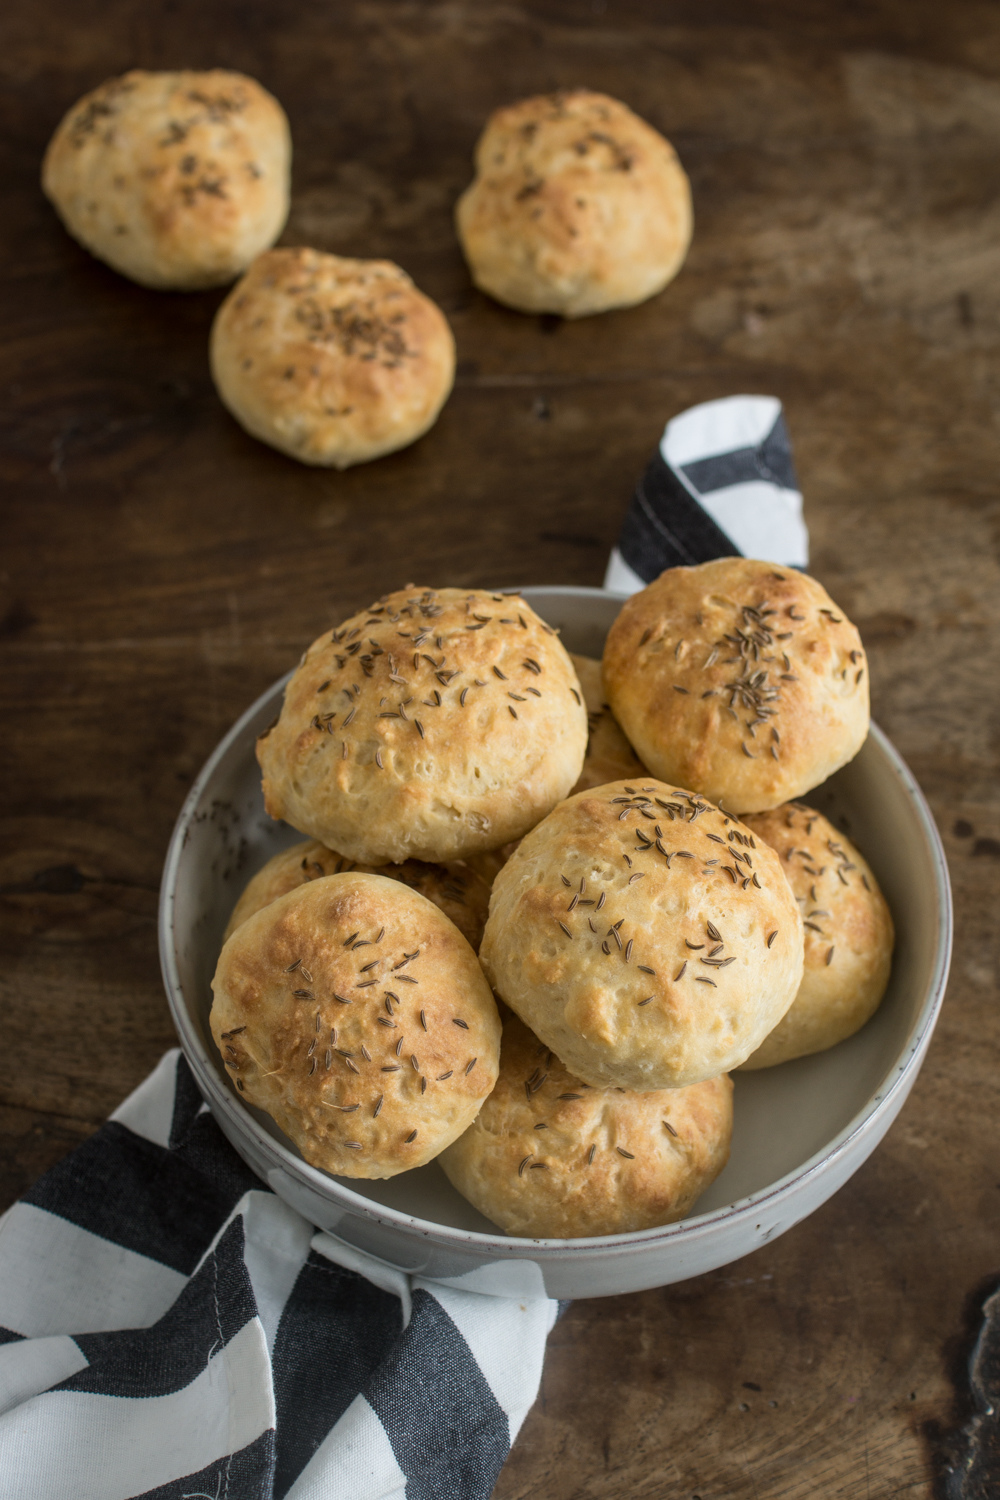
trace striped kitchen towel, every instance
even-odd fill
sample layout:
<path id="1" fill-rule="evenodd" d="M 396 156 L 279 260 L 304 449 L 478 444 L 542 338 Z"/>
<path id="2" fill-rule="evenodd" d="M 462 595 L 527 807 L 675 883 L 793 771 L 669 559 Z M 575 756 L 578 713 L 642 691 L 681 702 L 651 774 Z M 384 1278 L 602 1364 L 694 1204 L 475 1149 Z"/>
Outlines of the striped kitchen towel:
<path id="1" fill-rule="evenodd" d="M 91 1139 L 48 1173 L 0 1221 L 0 1498 L 6 1500 L 269 1500 L 486 1500 L 538 1388 L 546 1339 L 559 1309 L 552 1300 L 494 1296 L 406 1276 L 320 1232 L 263 1186 L 232 1149 L 204 1105 L 185 1061 L 175 1049 Z"/>
<path id="2" fill-rule="evenodd" d="M 719 557 L 741 555 L 788 566 L 805 567 L 808 562 L 808 535 L 802 516 L 802 504 L 781 405 L 774 396 L 735 395 L 690 408 L 668 422 L 660 444 L 637 486 L 617 544 L 610 557 L 603 586 L 618 593 L 635 593 L 669 567 L 693 565 Z"/>

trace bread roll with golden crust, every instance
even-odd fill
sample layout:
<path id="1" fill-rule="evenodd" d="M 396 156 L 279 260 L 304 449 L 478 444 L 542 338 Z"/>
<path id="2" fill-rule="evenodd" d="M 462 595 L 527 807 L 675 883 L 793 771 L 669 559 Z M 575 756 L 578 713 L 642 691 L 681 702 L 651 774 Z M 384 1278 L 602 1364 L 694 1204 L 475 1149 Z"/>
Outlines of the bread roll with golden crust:
<path id="1" fill-rule="evenodd" d="M 867 664 L 858 632 L 817 581 L 795 570 L 731 556 L 690 568 L 671 568 L 625 603 L 608 636 L 603 661 L 605 690 L 614 713 L 642 760 L 658 775 L 741 812 L 767 811 L 819 784 L 855 756 L 868 734 L 869 719 Z"/>
<path id="2" fill-rule="evenodd" d="M 732 1126 L 732 1083 L 726 1075 L 680 1089 L 639 1093 L 612 1088 L 593 1089 L 570 1073 L 515 1015 L 504 1018 L 499 1080 L 473 1124 L 438 1159 L 450 1181 L 479 1211 L 512 1236 L 565 1239 L 634 1232 L 685 1218 L 702 1192 L 719 1175 L 728 1160 Z"/>
<path id="3" fill-rule="evenodd" d="M 482 873 L 464 861 L 457 860 L 445 865 L 412 860 L 399 865 L 361 866 L 312 839 L 276 854 L 251 879 L 234 908 L 224 935 L 224 941 L 254 913 L 290 891 L 319 878 L 351 871 L 381 875 L 401 882 L 430 900 L 451 920 L 474 949 L 478 950 L 487 915 L 492 878 L 485 879 Z"/>
<path id="4" fill-rule="evenodd" d="M 476 176 L 455 206 L 458 235 L 476 285 L 502 303 L 528 313 L 554 313 L 573 318 L 639 303 L 661 291 L 680 269 L 692 234 L 690 185 L 670 142 L 623 104 L 605 94 L 578 90 L 528 98 L 492 114 L 474 151 Z"/>
<path id="5" fill-rule="evenodd" d="M 43 165 L 42 186 L 70 233 L 95 256 L 142 285 L 156 289 L 197 289 L 229 283 L 278 238 L 288 216 L 291 143 L 287 119 L 279 103 L 253 79 L 230 71 L 145 72 L 136 69 L 89 92 L 65 115 L 48 146 Z"/>
<path id="6" fill-rule="evenodd" d="M 453 589 L 409 588 L 390 594 L 313 643 L 286 688 L 280 717 L 257 745 L 267 811 L 350 858 L 374 865 L 416 858 L 437 862 L 469 857 L 521 837 L 567 794 L 580 773 L 587 742 L 587 715 L 571 660 L 555 634 L 519 596 Z"/>
<path id="7" fill-rule="evenodd" d="M 455 356 L 453 335 L 443 313 L 399 267 L 390 261 L 349 259 L 303 248 L 273 250 L 258 258 L 220 307 L 211 332 L 210 363 L 218 394 L 233 416 L 250 434 L 304 463 L 341 469 L 382 456 L 413 443 L 433 425 L 453 386 Z"/>
<path id="8" fill-rule="evenodd" d="M 342 1177 L 386 1178 L 429 1161 L 468 1127 L 497 1080 L 500 1024 L 495 1002 L 469 944 L 434 904 L 402 884 L 376 875 L 346 873 L 318 879 L 277 899 L 244 922 L 224 945 L 213 981 L 212 1034 L 241 1098 L 269 1113 L 310 1164 Z"/>
<path id="9" fill-rule="evenodd" d="M 742 1067 L 747 1070 L 762 1068 L 829 1048 L 861 1028 L 878 1009 L 890 977 L 894 937 L 892 917 L 870 867 L 852 842 L 819 813 L 798 803 L 746 817 L 745 824 L 777 853 L 804 920 L 804 973 L 792 1007 Z"/>
<path id="10" fill-rule="evenodd" d="M 525 837 L 494 883 L 480 958 L 494 990 L 579 1078 L 597 1088 L 612 1085 L 642 1091 L 684 1087 L 729 1071 L 753 1053 L 792 1003 L 803 974 L 802 920 L 776 854 L 739 823 L 696 795 L 650 780 L 614 783 L 569 797 Z"/>
<path id="11" fill-rule="evenodd" d="M 601 663 L 594 659 L 571 654 L 588 713 L 589 736 L 587 750 L 582 771 L 573 789 L 574 793 L 588 788 L 631 777 L 648 777 L 648 772 L 639 760 L 614 717 L 604 697 Z"/>

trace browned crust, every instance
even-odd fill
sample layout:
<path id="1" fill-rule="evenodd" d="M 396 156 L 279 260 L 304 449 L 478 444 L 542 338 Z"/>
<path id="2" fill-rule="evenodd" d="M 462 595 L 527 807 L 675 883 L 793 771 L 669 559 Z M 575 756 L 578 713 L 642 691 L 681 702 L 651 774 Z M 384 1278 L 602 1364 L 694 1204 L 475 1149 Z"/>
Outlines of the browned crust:
<path id="1" fill-rule="evenodd" d="M 157 288 L 191 289 L 228 283 L 279 236 L 288 214 L 291 143 L 287 119 L 277 101 L 253 79 L 227 70 L 163 72 L 133 71 L 104 83 L 77 102 L 60 123 L 45 153 L 42 186 L 69 230 L 92 253 L 141 284 Z"/>
<path id="2" fill-rule="evenodd" d="M 451 390 L 454 376 L 454 338 L 442 311 L 393 262 L 339 257 L 306 248 L 273 250 L 258 258 L 221 306 L 214 321 L 210 345 L 212 373 L 222 400 L 248 432 L 305 463 L 343 468 L 378 457 L 412 443 L 432 426 Z"/>
<path id="3" fill-rule="evenodd" d="M 869 732 L 868 666 L 858 632 L 817 581 L 795 570 L 742 558 L 724 558 L 692 568 L 672 568 L 626 602 L 607 637 L 603 663 L 605 688 L 612 709 L 642 760 L 657 775 L 743 812 L 768 810 L 818 785 L 857 753 Z"/>
<path id="4" fill-rule="evenodd" d="M 475 590 L 410 588 L 392 593 L 313 642 L 287 687 L 280 719 L 257 743 L 267 811 L 356 860 L 374 865 L 414 858 L 437 861 L 466 858 L 523 836 L 571 789 L 580 772 L 587 741 L 587 715 L 571 660 L 554 633 L 520 597 Z"/>
<path id="5" fill-rule="evenodd" d="M 745 819 L 747 825 L 778 854 L 803 918 L 805 963 L 801 985 L 791 1008 L 743 1066 L 747 1069 L 761 1068 L 826 1049 L 854 1033 L 869 1020 L 881 1002 L 890 976 L 894 938 L 893 919 L 870 866 L 849 839 L 817 811 L 795 802 Z"/>
<path id="6" fill-rule="evenodd" d="M 569 797 L 523 840 L 494 883 L 480 958 L 495 991 L 578 1076 L 595 1087 L 614 1085 L 641 1090 L 681 1087 L 730 1070 L 757 1048 L 791 1004 L 802 978 L 802 920 L 776 854 L 736 820 L 695 795 L 652 780 L 614 783 Z"/>
<path id="7" fill-rule="evenodd" d="M 347 873 L 320 878 L 277 899 L 243 923 L 223 947 L 213 982 L 211 1032 L 239 1096 L 269 1113 L 312 1165 L 349 1177 L 385 1178 L 429 1161 L 468 1127 L 496 1080 L 501 1029 L 495 1003 L 470 946 L 435 905 L 400 883 L 376 875 Z"/>
<path id="8" fill-rule="evenodd" d="M 571 318 L 640 302 L 660 291 L 680 269 L 693 231 L 690 186 L 670 143 L 620 101 L 585 89 L 528 98 L 495 112 L 486 125 L 475 152 L 476 176 L 455 207 L 458 233 L 476 285 L 500 301 L 526 312 L 555 312 Z"/>
<path id="9" fill-rule="evenodd" d="M 637 1094 L 615 1088 L 593 1089 L 574 1076 L 515 1015 L 504 1020 L 499 1079 L 475 1122 L 439 1159 L 452 1184 L 491 1220 L 513 1236 L 571 1238 L 633 1232 L 676 1221 L 690 1213 L 699 1195 L 718 1176 L 728 1160 L 732 1123 L 732 1084 L 726 1075 L 680 1089 Z"/>

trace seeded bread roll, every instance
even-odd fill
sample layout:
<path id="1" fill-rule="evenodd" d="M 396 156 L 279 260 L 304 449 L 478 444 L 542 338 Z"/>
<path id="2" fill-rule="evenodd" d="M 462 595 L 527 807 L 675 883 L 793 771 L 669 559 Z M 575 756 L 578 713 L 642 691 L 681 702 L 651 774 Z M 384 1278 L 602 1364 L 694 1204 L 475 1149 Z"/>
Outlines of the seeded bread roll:
<path id="1" fill-rule="evenodd" d="M 487 915 L 492 876 L 488 879 L 466 862 L 458 859 L 446 865 L 410 860 L 400 865 L 388 864 L 372 867 L 359 866 L 337 852 L 314 840 L 297 844 L 273 857 L 248 883 L 233 911 L 224 935 L 224 942 L 249 917 L 281 896 L 318 878 L 351 871 L 381 875 L 401 882 L 430 900 L 451 920 L 474 949 L 478 950 Z"/>
<path id="2" fill-rule="evenodd" d="M 762 1068 L 825 1049 L 853 1034 L 871 1018 L 882 1000 L 890 976 L 894 936 L 893 920 L 870 867 L 854 845 L 818 812 L 797 803 L 745 818 L 746 827 L 778 853 L 787 879 L 801 910 L 804 929 L 804 973 L 792 1007 L 742 1067 L 747 1070 Z"/>
<path id="3" fill-rule="evenodd" d="M 443 313 L 398 266 L 390 261 L 349 259 L 303 248 L 274 250 L 258 258 L 218 310 L 210 336 L 211 371 L 222 402 L 250 434 L 305 463 L 342 469 L 393 452 L 414 442 L 433 425 L 453 386 L 455 341 Z"/>
<path id="4" fill-rule="evenodd" d="M 385 1178 L 427 1163 L 468 1127 L 497 1080 L 500 1024 L 495 1002 L 469 944 L 434 904 L 400 883 L 377 875 L 345 873 L 315 880 L 279 898 L 244 922 L 225 943 L 213 981 L 212 1034 L 240 1096 L 270 1114 L 310 1164 L 344 1177 Z"/>
<path id="5" fill-rule="evenodd" d="M 589 737 L 584 765 L 573 792 L 631 777 L 648 777 L 648 772 L 639 760 L 614 718 L 604 696 L 600 661 L 573 654 L 571 658 L 578 677 L 588 713 Z"/>
<path id="6" fill-rule="evenodd" d="M 691 187 L 669 141 L 620 102 L 601 93 L 581 90 L 526 99 L 493 113 L 475 150 L 476 177 L 456 204 L 457 231 L 475 284 L 502 303 L 526 312 L 559 314 L 573 318 L 639 303 L 659 292 L 676 275 L 685 257 L 692 230 Z"/>
<path id="7" fill-rule="evenodd" d="M 802 920 L 776 854 L 736 821 L 696 795 L 653 781 L 614 783 L 569 797 L 526 837 L 495 881 L 480 959 L 494 990 L 576 1075 L 596 1088 L 615 1085 L 640 1091 L 680 1088 L 728 1072 L 753 1053 L 791 1004 L 803 975 Z"/>
<path id="8" fill-rule="evenodd" d="M 374 865 L 417 859 L 439 862 L 468 857 L 519 838 L 568 793 L 580 773 L 587 742 L 587 715 L 571 660 L 555 634 L 519 596 L 450 589 L 437 591 L 410 588 L 389 595 L 313 643 L 287 686 L 281 716 L 257 744 L 267 811 L 350 858 Z"/>
<path id="9" fill-rule="evenodd" d="M 232 280 L 279 237 L 288 215 L 291 144 L 287 119 L 279 103 L 253 79 L 229 71 L 134 72 L 107 81 L 81 99 L 64 117 L 46 150 L 41 183 L 69 232 L 94 255 L 139 284 L 156 289 L 194 289 L 222 285 Z"/>
<path id="10" fill-rule="evenodd" d="M 869 700 L 866 661 L 858 632 L 817 581 L 795 570 L 731 556 L 690 568 L 671 568 L 625 603 L 607 638 L 603 662 L 605 687 L 613 712 L 644 763 L 659 776 L 744 812 L 767 811 L 819 784 L 856 755 L 869 731 Z"/>
<path id="11" fill-rule="evenodd" d="M 612 1088 L 594 1089 L 571 1074 L 516 1016 L 504 1019 L 499 1081 L 472 1125 L 439 1158 L 451 1183 L 482 1213 L 509 1234 L 535 1238 L 575 1238 L 633 1232 L 677 1221 L 687 1215 L 698 1197 L 720 1173 L 728 1160 L 732 1126 L 732 1081 L 725 1075 L 680 1089 L 639 1093 Z"/>

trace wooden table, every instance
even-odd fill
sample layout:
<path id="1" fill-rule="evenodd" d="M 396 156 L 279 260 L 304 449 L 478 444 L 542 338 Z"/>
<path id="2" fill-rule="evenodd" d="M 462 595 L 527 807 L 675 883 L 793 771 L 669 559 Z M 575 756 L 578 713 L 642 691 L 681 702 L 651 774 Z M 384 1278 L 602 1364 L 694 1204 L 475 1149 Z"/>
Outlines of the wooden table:
<path id="1" fill-rule="evenodd" d="M 667 417 L 694 402 L 737 391 L 773 392 L 784 401 L 806 499 L 814 571 L 860 626 L 871 656 L 875 714 L 922 781 L 950 852 L 958 909 L 956 964 L 942 1022 L 910 1102 L 878 1153 L 822 1211 L 746 1261 L 678 1287 L 575 1305 L 553 1332 L 542 1390 L 498 1485 L 497 1499 L 929 1496 L 939 1492 L 948 1431 L 968 1416 L 964 1363 L 983 1295 L 1000 1273 L 1000 1158 L 997 1135 L 997 959 L 1000 574 L 997 443 L 1000 416 L 1000 7 L 966 0 L 648 3 L 461 0 L 253 0 L 9 1 L 0 24 L 3 304 L 1 473 L 7 505 L 0 574 L 6 804 L 0 835 L 4 1024 L 0 1087 L 4 1202 L 91 1132 L 174 1041 L 158 970 L 154 921 L 159 873 L 171 825 L 193 776 L 226 727 L 323 627 L 389 587 L 417 584 L 599 583 L 629 495 Z M 341 475 L 301 467 L 244 436 L 213 396 L 205 344 L 219 296 L 146 293 L 93 261 L 66 236 L 37 188 L 41 151 L 60 114 L 88 87 L 130 66 L 219 65 L 255 74 L 286 104 L 295 140 L 294 208 L 283 242 L 398 259 L 448 313 L 460 349 L 457 388 L 437 427 L 412 450 Z M 452 231 L 451 210 L 487 110 L 517 96 L 583 82 L 623 98 L 674 140 L 693 183 L 698 228 L 679 280 L 648 306 L 572 324 L 509 313 L 472 290 Z"/>

